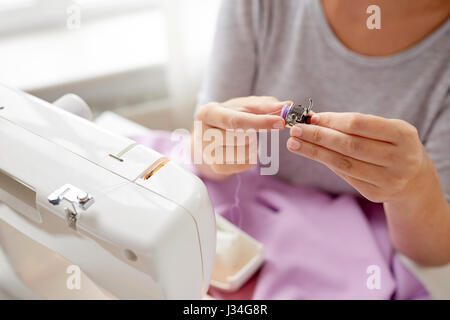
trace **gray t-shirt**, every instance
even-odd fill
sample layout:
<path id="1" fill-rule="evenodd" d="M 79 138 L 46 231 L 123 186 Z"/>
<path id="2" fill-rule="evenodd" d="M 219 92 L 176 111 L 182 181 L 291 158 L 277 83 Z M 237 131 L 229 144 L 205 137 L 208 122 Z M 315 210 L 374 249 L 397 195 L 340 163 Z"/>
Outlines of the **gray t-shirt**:
<path id="1" fill-rule="evenodd" d="M 319 0 L 224 0 L 218 18 L 218 27 L 210 63 L 199 99 L 199 105 L 212 101 L 224 101 L 231 98 L 253 95 L 275 96 L 281 100 L 290 100 L 304 104 L 310 96 L 314 99 L 315 111 L 358 112 L 377 115 L 382 117 L 402 119 L 414 125 L 420 133 L 420 137 L 437 169 L 446 197 L 450 202 L 450 19 L 425 39 L 407 50 L 387 57 L 365 57 L 349 50 L 338 40 L 329 26 Z M 285 147 L 290 130 L 284 130 L 280 136 L 280 167 L 278 175 L 281 179 L 297 184 L 311 185 L 332 193 L 357 193 L 352 187 L 323 165 L 291 153 Z"/>

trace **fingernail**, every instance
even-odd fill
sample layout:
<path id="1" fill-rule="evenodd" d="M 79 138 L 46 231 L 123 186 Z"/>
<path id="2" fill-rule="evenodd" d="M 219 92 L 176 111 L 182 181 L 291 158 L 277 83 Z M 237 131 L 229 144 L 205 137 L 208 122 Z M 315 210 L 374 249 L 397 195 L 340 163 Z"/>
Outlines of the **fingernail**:
<path id="1" fill-rule="evenodd" d="M 313 116 L 312 114 L 311 121 L 310 119 L 311 124 L 318 124 L 320 120 L 320 116 L 316 114 L 314 114 Z"/>
<path id="2" fill-rule="evenodd" d="M 290 139 L 288 143 L 288 147 L 292 150 L 296 150 L 300 148 L 300 144 L 301 145 L 299 141 L 294 139 Z"/>
<path id="3" fill-rule="evenodd" d="M 283 121 L 281 119 L 279 122 L 278 120 L 275 124 L 274 122 L 273 128 L 276 129 L 281 129 L 285 127 L 285 125 Z"/>
<path id="4" fill-rule="evenodd" d="M 303 134 L 302 133 L 303 129 L 300 126 L 296 125 L 292 127 L 292 132 L 291 130 L 292 135 L 299 137 Z"/>

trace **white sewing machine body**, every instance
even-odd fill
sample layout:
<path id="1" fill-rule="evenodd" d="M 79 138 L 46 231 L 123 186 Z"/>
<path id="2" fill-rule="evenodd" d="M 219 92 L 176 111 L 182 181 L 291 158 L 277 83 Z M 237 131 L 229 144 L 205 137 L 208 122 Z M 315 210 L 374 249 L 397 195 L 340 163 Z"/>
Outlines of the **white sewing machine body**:
<path id="1" fill-rule="evenodd" d="M 199 299 L 206 293 L 212 273 L 216 246 L 216 231 L 214 213 L 204 184 L 195 176 L 156 152 L 125 138 L 111 133 L 84 119 L 22 92 L 0 86 L 0 200 L 15 211 L 2 211 L 0 215 L 0 246 L 12 267 L 26 285 L 43 298 L 85 298 L 99 298 L 103 295 L 110 298 L 171 299 Z M 83 272 L 83 280 L 80 293 L 67 287 L 67 268 L 71 265 L 80 266 Z M 95 279 L 99 295 L 91 295 L 83 291 L 93 285 L 91 279 Z"/>

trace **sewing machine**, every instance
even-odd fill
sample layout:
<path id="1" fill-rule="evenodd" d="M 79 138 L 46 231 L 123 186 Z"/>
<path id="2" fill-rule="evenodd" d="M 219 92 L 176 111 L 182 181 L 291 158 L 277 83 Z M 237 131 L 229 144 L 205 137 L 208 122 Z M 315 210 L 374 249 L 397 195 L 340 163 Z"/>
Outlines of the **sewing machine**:
<path id="1" fill-rule="evenodd" d="M 214 212 L 205 187 L 200 179 L 155 151 L 99 127 L 89 120 L 91 116 L 89 107 L 78 97 L 70 95 L 51 104 L 23 92 L 0 85 L 0 201 L 7 205 L 0 210 L 0 298 L 4 292 L 15 298 L 79 299 L 201 299 L 206 293 L 212 277 L 216 251 L 216 226 Z M 237 255 L 241 267 L 236 270 L 236 261 L 230 261 L 234 269 L 232 274 L 226 272 L 230 262 L 216 262 L 216 286 L 225 290 L 235 290 L 247 280 L 262 263 L 263 251 L 261 245 L 219 217 L 217 227 L 222 234 L 234 235 L 234 247 L 245 248 L 247 255 Z"/>

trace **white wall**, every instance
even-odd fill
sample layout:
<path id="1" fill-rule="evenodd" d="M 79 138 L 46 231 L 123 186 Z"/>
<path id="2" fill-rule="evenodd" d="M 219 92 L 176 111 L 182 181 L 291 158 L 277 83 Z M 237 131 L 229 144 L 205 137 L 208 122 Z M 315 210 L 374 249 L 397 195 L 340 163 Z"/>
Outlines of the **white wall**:
<path id="1" fill-rule="evenodd" d="M 212 42 L 219 0 L 132 0 L 128 1 L 108 0 L 29 0 L 37 6 L 9 11 L 2 4 L 5 0 L 0 1 L 0 82 L 10 86 L 20 88 L 49 101 L 56 100 L 60 95 L 70 92 L 75 93 L 84 98 L 97 114 L 105 110 L 113 109 L 125 116 L 147 125 L 154 123 L 154 114 L 160 112 L 167 126 L 187 126 L 187 120 L 191 116 Z M 80 3 L 80 23 L 78 29 L 69 29 L 66 22 L 72 18 L 70 6 L 75 3 Z"/>

